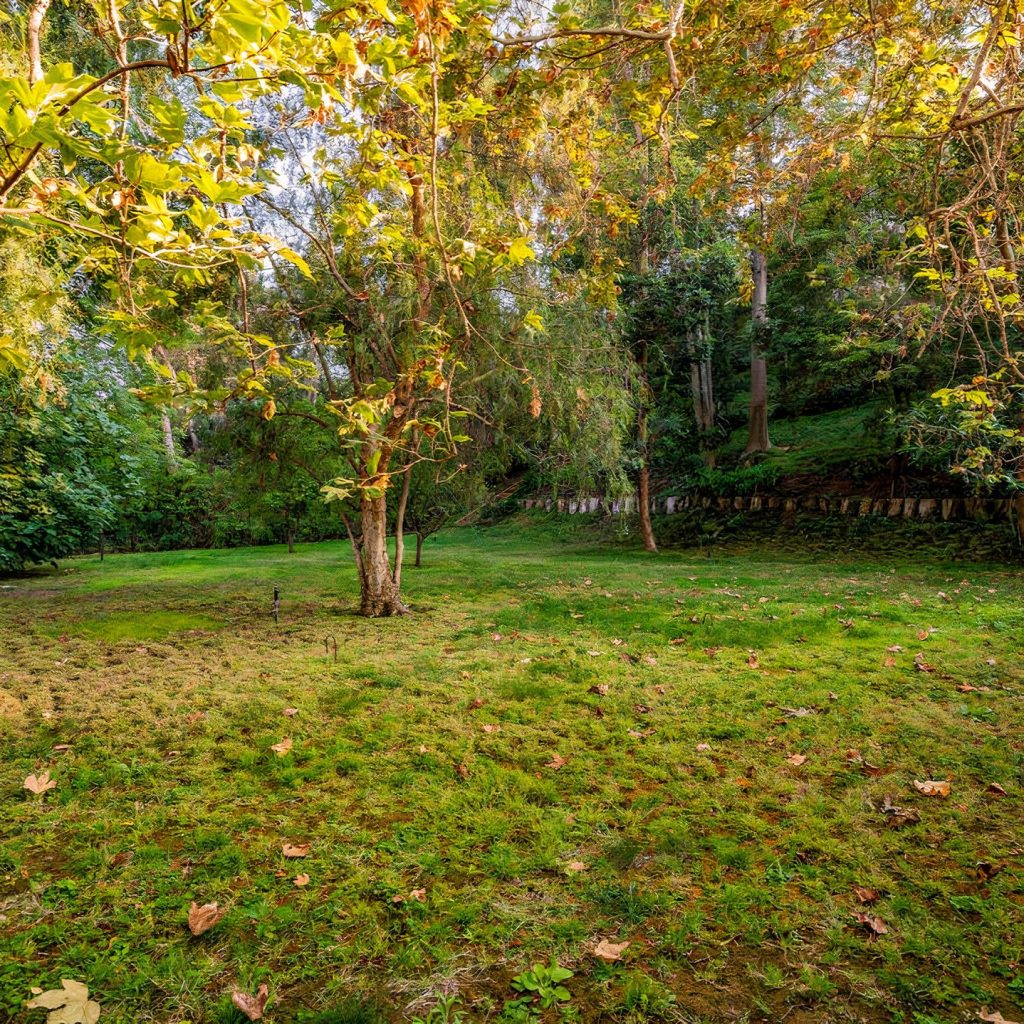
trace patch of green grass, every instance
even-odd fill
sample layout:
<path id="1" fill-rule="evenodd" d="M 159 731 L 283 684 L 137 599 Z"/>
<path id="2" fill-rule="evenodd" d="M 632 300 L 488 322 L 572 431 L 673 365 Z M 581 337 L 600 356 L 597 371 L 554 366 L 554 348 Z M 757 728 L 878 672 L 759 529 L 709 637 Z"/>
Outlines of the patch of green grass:
<path id="1" fill-rule="evenodd" d="M 835 1020 L 952 1024 L 984 1004 L 1014 1018 L 1024 1007 L 1020 938 L 1024 696 L 1024 584 L 1015 569 L 879 554 L 812 560 L 762 547 L 703 556 L 645 553 L 578 542 L 563 528 L 522 533 L 521 521 L 504 529 L 452 531 L 430 546 L 424 569 L 406 571 L 412 617 L 371 623 L 351 615 L 354 579 L 345 545 L 124 556 L 70 562 L 60 574 L 35 574 L 0 595 L 0 1016 L 19 1020 L 31 989 L 79 978 L 102 1004 L 104 1022 L 240 1022 L 230 992 L 270 986 L 269 1022 L 355 1022 L 411 1019 L 454 991 L 464 1021 Z M 511 979 L 552 958 L 574 972 L 558 1009 L 522 1004 Z M 185 925 L 190 902 L 218 902 L 228 913 L 209 933 L 191 938 Z M 48 770 L 58 785 L 41 799 L 20 788 L 26 775 Z M 950 779 L 949 799 L 921 796 L 913 780 Z M 921 820 L 895 829 L 882 809 L 887 799 Z M 629 944 L 617 963 L 592 955 L 598 940 Z M 888 930 L 874 937 L 855 914 L 878 915 Z M 283 593 L 280 624 L 268 615 L 274 585 Z M 283 844 L 309 844 L 304 859 L 285 858 Z M 856 886 L 878 894 L 866 905 Z"/>

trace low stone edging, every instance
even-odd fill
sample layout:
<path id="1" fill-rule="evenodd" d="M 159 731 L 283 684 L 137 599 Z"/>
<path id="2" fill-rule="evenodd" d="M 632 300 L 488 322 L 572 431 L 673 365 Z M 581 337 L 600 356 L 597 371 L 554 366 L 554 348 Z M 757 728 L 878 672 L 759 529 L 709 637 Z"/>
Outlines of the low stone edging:
<path id="1" fill-rule="evenodd" d="M 805 512 L 827 515 L 878 516 L 889 518 L 953 521 L 993 521 L 1024 518 L 1024 498 L 951 498 L 789 497 L 755 495 L 731 497 L 669 496 L 651 498 L 651 513 L 657 515 L 670 515 L 688 509 L 746 512 L 777 511 L 786 514 Z M 608 500 L 602 497 L 589 496 L 576 498 L 543 498 L 522 500 L 519 505 L 525 509 L 539 509 L 569 514 L 631 514 L 637 511 L 636 496 Z"/>

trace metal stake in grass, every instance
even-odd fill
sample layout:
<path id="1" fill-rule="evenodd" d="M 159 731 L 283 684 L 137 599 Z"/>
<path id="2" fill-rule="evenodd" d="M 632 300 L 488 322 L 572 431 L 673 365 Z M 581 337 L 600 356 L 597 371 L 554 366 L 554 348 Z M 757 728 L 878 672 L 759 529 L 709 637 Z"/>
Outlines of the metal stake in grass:
<path id="1" fill-rule="evenodd" d="M 279 588 L 275 585 L 273 595 L 273 615 L 276 624 L 279 620 L 279 607 L 280 605 Z"/>
<path id="2" fill-rule="evenodd" d="M 329 656 L 331 648 L 330 645 L 333 640 L 333 656 L 334 663 L 337 663 L 338 657 L 338 648 L 336 636 L 330 635 L 324 639 L 325 649 L 325 656 Z"/>

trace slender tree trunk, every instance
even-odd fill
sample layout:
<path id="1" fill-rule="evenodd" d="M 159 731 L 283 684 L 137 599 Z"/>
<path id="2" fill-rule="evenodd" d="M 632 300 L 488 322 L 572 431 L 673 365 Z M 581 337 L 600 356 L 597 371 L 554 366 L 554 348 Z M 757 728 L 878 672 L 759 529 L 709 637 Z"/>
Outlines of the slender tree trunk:
<path id="1" fill-rule="evenodd" d="M 645 548 L 648 552 L 658 552 L 653 530 L 650 513 L 649 469 L 646 460 L 638 472 L 637 491 L 638 508 L 641 532 Z"/>
<path id="2" fill-rule="evenodd" d="M 422 564 L 422 553 L 424 541 L 424 535 L 420 533 L 416 533 L 416 544 L 415 567 L 419 568 Z"/>
<path id="3" fill-rule="evenodd" d="M 164 440 L 164 444 L 167 454 L 169 463 L 171 467 L 175 466 L 177 457 L 175 441 L 170 417 L 167 412 L 161 412 L 161 420 Z"/>
<path id="4" fill-rule="evenodd" d="M 41 62 L 41 46 L 40 39 L 43 22 L 50 4 L 50 0 L 38 0 L 29 7 L 26 29 L 26 38 L 29 68 L 29 84 L 35 84 L 43 78 L 43 70 Z"/>
<path id="5" fill-rule="evenodd" d="M 396 513 L 394 581 L 396 589 L 400 590 L 404 552 L 405 515 L 409 496 L 411 477 L 412 463 L 410 462 L 406 467 L 403 473 L 403 481 Z"/>
<path id="6" fill-rule="evenodd" d="M 762 249 L 754 249 L 751 254 L 753 281 L 752 315 L 753 333 L 751 352 L 751 383 L 747 445 L 744 454 L 767 451 L 771 446 L 768 432 L 767 399 L 767 367 L 762 347 L 767 321 L 767 259 Z"/>
<path id="7" fill-rule="evenodd" d="M 401 601 L 390 563 L 387 541 L 387 510 L 386 495 L 372 498 L 363 497 L 360 504 L 360 513 L 362 533 L 361 561 L 362 565 L 360 613 L 365 616 L 376 617 L 405 614 L 408 610 Z"/>
<path id="8" fill-rule="evenodd" d="M 286 530 L 287 548 L 289 554 L 294 553 L 294 529 L 290 523 Z"/>
<path id="9" fill-rule="evenodd" d="M 657 548 L 650 515 L 649 466 L 649 450 L 650 444 L 648 418 L 649 391 L 647 377 L 647 350 L 645 342 L 641 342 L 637 360 L 640 373 L 640 398 L 637 419 L 638 436 L 641 462 L 637 477 L 637 493 L 638 511 L 641 534 L 646 551 L 656 552 Z"/>

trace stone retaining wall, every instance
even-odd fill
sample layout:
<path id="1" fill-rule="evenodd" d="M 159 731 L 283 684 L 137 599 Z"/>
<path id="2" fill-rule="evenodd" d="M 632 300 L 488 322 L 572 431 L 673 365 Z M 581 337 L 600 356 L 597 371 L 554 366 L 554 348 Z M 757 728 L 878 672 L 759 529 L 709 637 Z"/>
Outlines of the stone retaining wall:
<path id="1" fill-rule="evenodd" d="M 862 516 L 871 515 L 895 518 L 953 521 L 1002 521 L 1019 518 L 1024 522 L 1024 498 L 865 498 L 786 497 L 754 495 L 728 498 L 659 496 L 651 500 L 652 515 L 671 514 L 693 508 L 712 509 L 724 512 L 746 512 L 777 511 L 784 514 L 807 513 Z M 610 500 L 595 495 L 571 498 L 524 499 L 520 504 L 524 509 L 540 509 L 570 514 L 627 514 L 637 512 L 636 496 Z"/>

